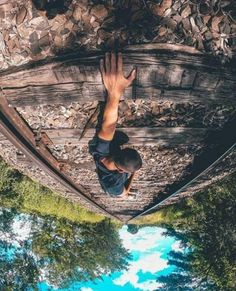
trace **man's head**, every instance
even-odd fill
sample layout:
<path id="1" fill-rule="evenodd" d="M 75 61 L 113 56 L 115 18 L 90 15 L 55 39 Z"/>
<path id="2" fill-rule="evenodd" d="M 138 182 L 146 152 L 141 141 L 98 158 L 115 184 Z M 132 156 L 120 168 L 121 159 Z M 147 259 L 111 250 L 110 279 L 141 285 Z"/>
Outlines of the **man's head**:
<path id="1" fill-rule="evenodd" d="M 141 157 L 137 151 L 133 149 L 129 148 L 125 148 L 116 153 L 113 157 L 113 160 L 116 167 L 119 172 L 126 172 L 133 173 L 140 169 L 142 166 L 142 161 Z"/>

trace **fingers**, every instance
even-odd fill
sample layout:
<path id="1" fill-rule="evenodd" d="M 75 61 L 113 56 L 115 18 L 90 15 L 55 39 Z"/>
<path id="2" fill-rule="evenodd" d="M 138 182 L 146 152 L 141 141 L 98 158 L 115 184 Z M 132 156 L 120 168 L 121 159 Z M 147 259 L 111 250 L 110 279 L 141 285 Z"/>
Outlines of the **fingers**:
<path id="1" fill-rule="evenodd" d="M 118 66 L 117 71 L 120 73 L 124 72 L 123 71 L 123 62 L 122 53 L 118 53 Z"/>
<path id="2" fill-rule="evenodd" d="M 129 86 L 131 84 L 136 77 L 136 69 L 133 69 L 127 79 L 129 82 Z"/>
<path id="3" fill-rule="evenodd" d="M 117 58 L 114 52 L 110 53 L 107 52 L 105 55 L 105 69 L 104 66 L 104 61 L 103 63 L 103 67 L 104 71 L 103 72 L 107 74 L 115 74 L 117 71 Z M 100 67 L 102 73 L 101 63 L 103 62 L 100 62 Z M 122 58 L 121 60 L 121 69 L 122 67 Z"/>
<path id="4" fill-rule="evenodd" d="M 100 63 L 100 68 L 102 75 L 107 74 L 114 74 L 119 73 L 123 74 L 123 62 L 122 53 L 118 53 L 118 56 L 116 56 L 116 54 L 114 52 L 110 53 L 107 52 L 105 55 L 105 61 L 101 60 Z M 133 69 L 127 79 L 130 85 L 132 82 L 136 77 L 136 71 L 137 70 Z"/>
<path id="5" fill-rule="evenodd" d="M 110 53 L 106 53 L 105 56 L 105 69 L 107 74 L 110 74 L 111 70 L 110 61 Z"/>
<path id="6" fill-rule="evenodd" d="M 116 57 L 113 51 L 111 54 L 111 73 L 114 74 L 116 73 Z"/>
<path id="7" fill-rule="evenodd" d="M 100 61 L 100 70 L 103 77 L 105 74 L 104 60 L 102 58 Z"/>

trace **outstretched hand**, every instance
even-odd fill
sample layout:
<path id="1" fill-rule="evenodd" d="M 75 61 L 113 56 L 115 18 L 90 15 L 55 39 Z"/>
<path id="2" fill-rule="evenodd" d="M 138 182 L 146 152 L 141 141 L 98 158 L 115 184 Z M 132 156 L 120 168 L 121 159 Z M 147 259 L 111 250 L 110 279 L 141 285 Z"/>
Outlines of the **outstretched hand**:
<path id="1" fill-rule="evenodd" d="M 117 57 L 113 52 L 111 53 L 106 53 L 105 56 L 105 60 L 102 59 L 100 62 L 100 68 L 102 76 L 103 81 L 106 89 L 108 92 L 108 96 L 112 96 L 112 98 L 116 98 L 119 99 L 123 94 L 125 90 L 132 82 L 135 78 L 136 77 L 136 73 L 135 69 L 132 70 L 127 78 L 124 76 L 123 69 L 123 63 L 122 54 L 120 53 L 119 52 Z"/>

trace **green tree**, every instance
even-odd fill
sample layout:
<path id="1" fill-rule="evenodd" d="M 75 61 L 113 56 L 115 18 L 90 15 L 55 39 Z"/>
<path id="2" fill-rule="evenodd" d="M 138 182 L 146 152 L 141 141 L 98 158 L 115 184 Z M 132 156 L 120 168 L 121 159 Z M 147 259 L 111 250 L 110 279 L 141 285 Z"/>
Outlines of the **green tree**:
<path id="1" fill-rule="evenodd" d="M 24 213 L 37 214 L 40 216 L 48 215 L 67 219 L 76 222 L 88 221 L 93 223 L 103 220 L 104 216 L 94 213 L 83 208 L 78 204 L 68 200 L 47 188 L 31 180 L 31 179 L 10 167 L 0 158 L 0 206 L 7 208 L 16 208 L 20 212 Z"/>
<path id="2" fill-rule="evenodd" d="M 189 251 L 185 258 L 179 258 L 180 254 L 171 253 L 170 263 L 174 264 L 181 270 L 188 274 L 198 282 L 197 286 L 201 286 L 206 285 L 208 289 L 214 286 L 215 290 L 230 291 L 236 289 L 236 218 L 235 214 L 236 206 L 236 174 L 229 179 L 210 188 L 206 191 L 198 194 L 193 198 L 186 201 L 182 208 L 182 215 L 167 228 L 166 235 L 171 235 L 182 241 L 182 243 L 189 246 Z M 166 280 L 170 283 L 171 275 Z M 161 278 L 162 282 L 165 279 Z M 174 281 L 174 274 L 172 278 Z"/>
<path id="3" fill-rule="evenodd" d="M 13 290 L 26 290 L 30 287 L 36 290 L 36 286 L 38 281 L 39 275 L 39 270 L 36 259 L 30 251 L 29 245 L 18 240 L 13 229 L 13 224 L 15 220 L 19 214 L 13 209 L 10 210 L 6 209 L 0 209 L 0 231 L 1 235 L 0 246 L 0 289 L 12 291 Z"/>
<path id="4" fill-rule="evenodd" d="M 48 218 L 44 220 L 41 230 L 34 236 L 32 245 L 34 253 L 38 256 L 45 267 L 47 271 L 49 283 L 59 286 L 67 286 L 71 281 L 75 280 L 80 281 L 93 280 L 111 272 L 122 270 L 127 268 L 127 261 L 129 254 L 123 247 L 117 231 L 107 218 L 96 224 L 77 224 L 64 220 L 55 220 Z"/>

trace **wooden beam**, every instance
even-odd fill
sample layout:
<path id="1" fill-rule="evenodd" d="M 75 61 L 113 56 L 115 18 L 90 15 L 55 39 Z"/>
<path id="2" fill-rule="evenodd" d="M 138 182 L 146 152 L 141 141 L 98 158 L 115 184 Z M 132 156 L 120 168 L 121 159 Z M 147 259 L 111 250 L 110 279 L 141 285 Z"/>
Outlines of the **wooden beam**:
<path id="1" fill-rule="evenodd" d="M 135 85 L 135 91 L 131 86 L 125 93 L 126 98 L 144 98 L 159 100 L 170 100 L 176 102 L 196 102 L 228 104 L 236 105 L 236 76 L 234 73 L 233 63 L 231 67 L 222 66 L 214 59 L 208 55 L 205 55 L 191 48 L 188 53 L 186 46 L 181 46 L 165 44 L 153 44 L 151 45 L 130 46 L 123 50 L 125 72 L 128 73 L 135 65 L 137 68 L 137 77 Z M 103 53 L 96 51 L 86 55 L 69 55 L 56 58 L 28 64 L 18 68 L 11 68 L 8 70 L 0 73 L 0 83 L 10 104 L 14 106 L 23 106 L 45 104 L 63 104 L 74 101 L 81 102 L 104 99 L 104 90 L 101 77 L 99 70 L 99 60 L 103 57 Z"/>
<path id="2" fill-rule="evenodd" d="M 130 138 L 127 144 L 139 146 L 140 145 L 167 145 L 194 144 L 198 143 L 203 140 L 208 129 L 204 128 L 186 128 L 182 127 L 168 128 L 159 127 L 157 128 L 119 128 L 116 130 L 122 132 Z M 95 129 L 89 129 L 83 138 L 79 141 L 79 137 L 81 133 L 81 129 L 71 129 L 62 128 L 58 129 L 53 129 L 43 130 L 48 136 L 52 142 L 56 145 L 70 144 L 73 145 L 87 145 L 90 140 L 92 139 L 95 134 Z"/>

